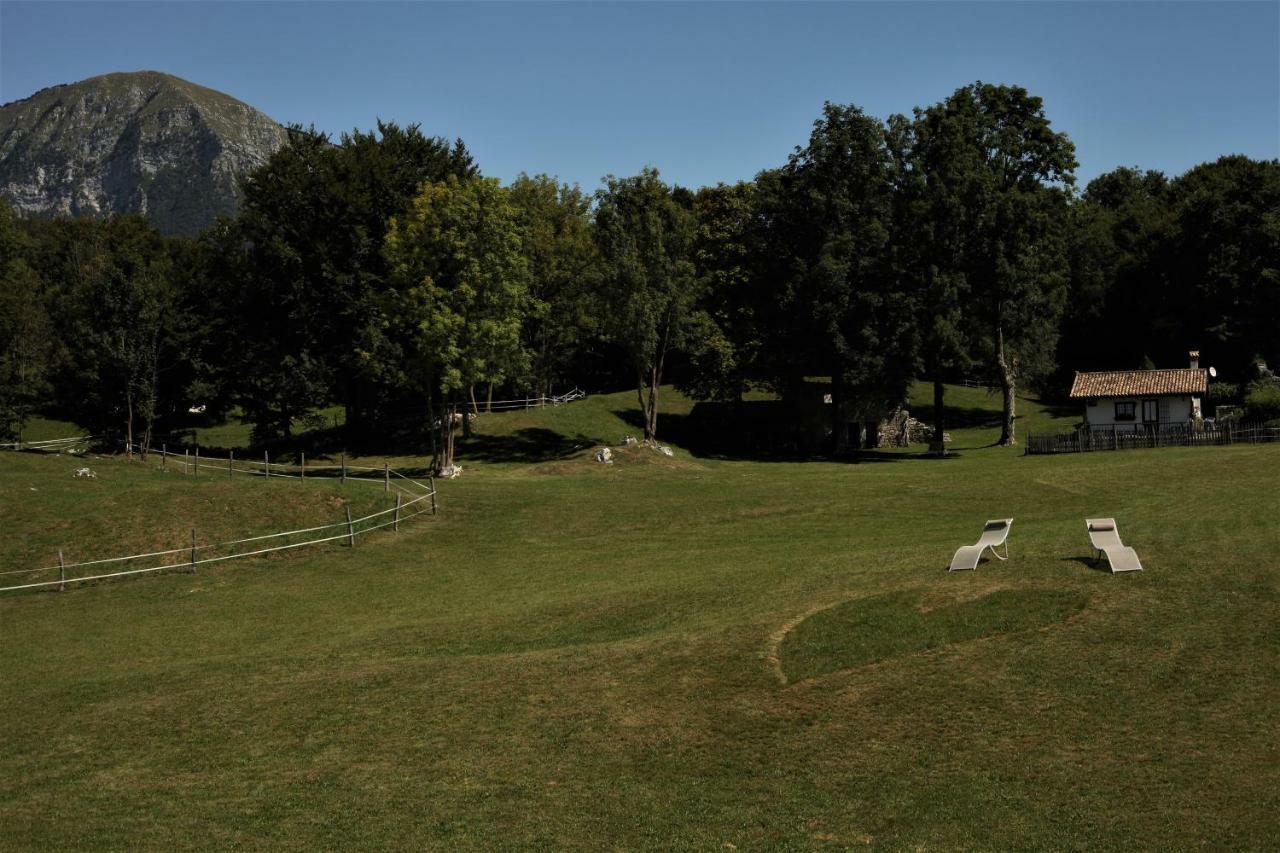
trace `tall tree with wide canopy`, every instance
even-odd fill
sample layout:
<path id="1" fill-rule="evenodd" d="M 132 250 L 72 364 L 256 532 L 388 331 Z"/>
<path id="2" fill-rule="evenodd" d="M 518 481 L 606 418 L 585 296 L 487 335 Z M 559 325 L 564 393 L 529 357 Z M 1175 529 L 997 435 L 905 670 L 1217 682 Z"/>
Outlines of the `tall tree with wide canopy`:
<path id="1" fill-rule="evenodd" d="M 1001 386 L 1003 402 L 1001 445 L 1015 445 L 1016 394 L 1019 380 L 1051 366 L 1058 320 L 1064 303 L 1068 272 L 1065 238 L 1069 191 L 1074 184 L 1075 151 L 1067 135 L 1052 130 L 1041 100 L 1020 87 L 977 83 L 959 89 L 944 102 L 916 112 L 915 166 L 923 172 L 926 192 L 926 215 L 935 219 L 934 227 L 951 236 L 930 259 L 937 277 L 963 277 L 967 291 L 968 323 L 981 330 L 992 368 Z"/>
<path id="2" fill-rule="evenodd" d="M 529 307 L 529 271 L 523 248 L 519 212 L 505 189 L 494 179 L 470 178 L 462 181 L 452 175 L 443 182 L 424 185 L 406 213 L 392 220 L 384 246 L 394 285 L 387 307 L 402 353 L 398 379 L 403 387 L 422 396 L 427 404 L 437 473 L 450 474 L 454 469 L 454 428 L 460 396 L 474 383 L 500 382 L 528 371 L 526 354 L 521 345 L 521 329 Z"/>
<path id="3" fill-rule="evenodd" d="M 770 309 L 758 304 L 762 276 L 758 275 L 760 248 L 756 211 L 756 185 L 750 182 L 701 188 L 694 196 L 693 206 L 697 227 L 693 251 L 700 296 L 687 349 L 688 371 L 678 384 L 682 391 L 698 398 L 739 402 L 749 383 L 755 378 L 764 349 L 760 326 Z"/>
<path id="4" fill-rule="evenodd" d="M 1280 160 L 1260 161 L 1241 156 L 1229 156 L 1195 167 L 1174 181 L 1170 188 L 1170 206 L 1176 243 L 1168 250 L 1168 282 L 1186 312 L 1179 318 L 1180 333 L 1179 350 L 1189 347 L 1202 348 L 1233 375 L 1244 376 L 1257 356 L 1274 365 L 1280 361 Z"/>
<path id="5" fill-rule="evenodd" d="M 238 371 L 241 401 L 263 438 L 290 435 L 292 420 L 333 399 L 345 404 L 349 429 L 359 433 L 386 404 L 399 355 L 385 333 L 391 320 L 383 313 L 389 284 L 383 248 L 390 218 L 405 211 L 422 183 L 474 176 L 476 169 L 462 142 L 424 136 L 418 127 L 379 122 L 376 131 L 343 134 L 336 145 L 325 135 L 297 127 L 290 129 L 289 142 L 245 182 L 245 201 L 236 225 L 243 258 L 227 287 L 233 294 L 231 310 L 243 318 L 242 368 Z"/>
<path id="6" fill-rule="evenodd" d="M 166 348 L 172 341 L 176 292 L 173 282 L 172 259 L 164 239 L 146 220 L 131 216 L 111 219 L 101 227 L 102 249 L 88 261 L 85 278 L 76 295 L 79 308 L 74 328 L 80 344 L 73 355 L 86 392 L 86 401 L 106 419 L 116 421 L 122 428 L 129 453 L 136 444 L 146 454 L 159 410 L 160 369 L 169 358 Z"/>
<path id="7" fill-rule="evenodd" d="M 8 203 L 0 197 L 0 439 L 7 440 L 18 438 L 27 419 L 48 388 L 48 373 L 53 352 L 51 326 L 46 310 L 41 280 L 27 263 L 22 239 L 14 223 Z"/>
<path id="8" fill-rule="evenodd" d="M 599 255 L 591 232 L 591 197 L 574 185 L 563 185 L 547 175 L 519 175 L 508 188 L 523 234 L 523 247 L 529 265 L 531 306 L 524 325 L 523 339 L 530 366 L 529 377 L 510 377 L 525 382 L 535 394 L 552 395 L 555 384 L 572 381 L 571 371 L 582 344 L 597 332 L 598 320 L 594 297 L 600 272 Z"/>
<path id="9" fill-rule="evenodd" d="M 884 124 L 855 106 L 828 103 L 813 128 L 808 145 L 795 151 L 781 171 L 762 174 L 758 182 L 770 263 L 765 275 L 780 288 L 775 332 L 782 336 L 769 347 L 777 360 L 776 373 L 789 373 L 794 381 L 807 373 L 831 375 L 833 451 L 841 454 L 849 447 L 848 422 L 875 420 L 903 401 L 917 365 L 912 293 L 903 284 L 893 248 L 893 201 L 898 177 Z"/>
<path id="10" fill-rule="evenodd" d="M 601 297 L 607 331 L 626 353 L 634 372 L 646 440 L 657 439 L 659 389 L 669 353 L 683 344 L 697 300 L 697 278 L 692 260 L 696 225 L 693 213 L 677 201 L 671 189 L 662 181 L 656 169 L 646 168 L 639 175 L 623 178 L 607 177 L 605 187 L 598 191 L 595 234 L 604 266 Z"/>
<path id="11" fill-rule="evenodd" d="M 1137 368 L 1148 355 L 1164 360 L 1165 343 L 1180 335 L 1169 309 L 1186 301 L 1169 291 L 1166 256 L 1171 242 L 1172 218 L 1169 181 L 1160 173 L 1122 167 L 1093 179 L 1070 210 L 1068 245 L 1070 269 L 1069 299 L 1060 324 L 1057 385 L 1068 387 L 1072 371 Z M 1177 345 L 1182 350 L 1195 343 L 1182 338 Z"/>

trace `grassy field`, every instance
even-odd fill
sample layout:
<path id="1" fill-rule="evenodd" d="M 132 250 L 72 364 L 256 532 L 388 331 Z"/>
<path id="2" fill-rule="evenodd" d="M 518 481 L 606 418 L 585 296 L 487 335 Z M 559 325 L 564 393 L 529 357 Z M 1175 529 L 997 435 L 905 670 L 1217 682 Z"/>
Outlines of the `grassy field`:
<path id="1" fill-rule="evenodd" d="M 634 394 L 591 398 L 565 407 L 482 417 L 461 461 L 467 473 L 441 485 L 441 515 L 344 548 L 53 593 L 0 596 L 0 846 L 11 848 L 333 847 L 806 849 L 875 846 L 887 849 L 1273 849 L 1280 845 L 1280 447 L 1182 448 L 1039 458 L 989 446 L 998 398 L 957 388 L 950 402 L 967 413 L 945 462 L 886 452 L 853 463 L 736 461 L 628 447 L 610 467 L 590 461 L 597 441 L 620 442 Z M 92 484 L 70 479 L 65 457 L 0 454 L 1 562 L 38 557 L 85 525 L 121 546 L 147 543 L 162 518 L 180 535 L 213 505 L 238 529 L 331 513 L 332 484 L 238 482 L 193 481 L 102 459 Z M 1092 564 L 1083 517 L 1113 514 L 1147 571 L 1112 577 Z M 985 518 L 1014 516 L 1010 561 L 950 575 L 944 569 L 956 545 L 975 541 Z M 1051 429 L 1075 419 L 1026 400 L 1024 422 Z M 50 517 L 77 520 L 51 537 Z M 675 414 L 689 401 L 666 396 Z"/>

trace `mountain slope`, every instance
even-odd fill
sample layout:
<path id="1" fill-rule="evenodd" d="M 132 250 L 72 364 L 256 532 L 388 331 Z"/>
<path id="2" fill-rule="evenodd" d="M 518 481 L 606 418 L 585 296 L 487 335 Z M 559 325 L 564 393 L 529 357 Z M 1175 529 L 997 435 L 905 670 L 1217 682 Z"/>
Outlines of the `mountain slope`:
<path id="1" fill-rule="evenodd" d="M 217 215 L 234 212 L 240 200 L 239 179 L 262 163 L 285 142 L 285 130 L 270 117 L 224 94 L 157 71 L 109 74 L 42 90 L 27 98 L 0 106 L 0 191 L 19 213 L 29 216 L 103 216 L 115 213 L 141 213 L 166 233 L 193 233 L 211 223 Z"/>

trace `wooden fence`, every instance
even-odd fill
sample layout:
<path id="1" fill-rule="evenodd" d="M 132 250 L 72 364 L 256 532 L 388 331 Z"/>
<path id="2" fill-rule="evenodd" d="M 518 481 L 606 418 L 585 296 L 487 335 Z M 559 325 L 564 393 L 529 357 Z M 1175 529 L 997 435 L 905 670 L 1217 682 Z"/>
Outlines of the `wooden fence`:
<path id="1" fill-rule="evenodd" d="M 1226 421 L 1197 428 L 1181 425 L 1147 430 L 1081 429 L 1068 433 L 1044 434 L 1028 434 L 1024 443 L 1024 455 L 1031 455 L 1143 449 L 1189 446 L 1219 446 L 1239 444 L 1280 443 L 1280 428 Z"/>
<path id="2" fill-rule="evenodd" d="M 241 475 L 290 478 L 302 482 L 308 477 L 332 478 L 344 483 L 349 480 L 379 486 L 396 501 L 392 507 L 355 519 L 347 507 L 345 520 L 296 530 L 262 534 L 221 542 L 201 543 L 195 529 L 190 530 L 190 544 L 166 550 L 67 563 L 60 549 L 57 564 L 0 571 L 0 593 L 24 590 L 61 590 L 71 584 L 171 571 L 194 571 L 198 566 L 336 541 L 354 548 L 357 537 L 389 526 L 397 532 L 401 524 L 415 517 L 439 512 L 435 479 L 424 484 L 385 464 L 381 469 L 347 464 L 344 454 L 340 465 L 306 465 L 305 456 L 297 466 L 274 463 L 264 454 L 263 461 L 200 457 L 198 447 L 194 455 L 187 451 L 181 456 L 162 450 L 151 454 L 155 465 L 195 476 Z"/>

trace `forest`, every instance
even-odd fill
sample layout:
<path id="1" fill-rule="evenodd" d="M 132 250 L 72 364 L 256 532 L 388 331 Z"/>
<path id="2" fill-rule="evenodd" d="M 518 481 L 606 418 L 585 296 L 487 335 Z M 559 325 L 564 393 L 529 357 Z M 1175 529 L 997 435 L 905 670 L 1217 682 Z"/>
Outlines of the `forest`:
<path id="1" fill-rule="evenodd" d="M 1015 405 L 1020 389 L 1060 400 L 1075 370 L 1184 366 L 1188 348 L 1218 369 L 1208 403 L 1242 403 L 1259 420 L 1280 419 L 1280 391 L 1265 366 L 1280 359 L 1280 163 L 1229 155 L 1176 176 L 1124 166 L 1077 187 L 1075 145 L 1050 123 L 1041 99 L 1019 87 L 976 82 L 933 105 L 880 119 L 853 105 L 828 103 L 786 162 L 733 185 L 693 188 L 668 185 L 656 169 L 605 179 L 593 193 L 545 175 L 521 175 L 506 185 L 481 173 L 465 144 L 390 123 L 332 138 L 311 128 L 291 127 L 287 144 L 244 182 L 241 210 L 194 238 L 163 236 L 141 218 L 25 220 L 0 203 L 0 441 L 13 440 L 35 413 L 51 413 L 144 449 L 188 421 L 194 406 L 210 418 L 234 412 L 252 424 L 256 443 L 283 442 L 327 406 L 343 407 L 345 435 L 354 441 L 407 429 L 430 439 L 439 471 L 451 466 L 454 425 L 495 397 L 548 395 L 572 387 L 635 390 L 646 439 L 657 438 L 660 389 L 669 384 L 696 398 L 733 403 L 754 390 L 794 397 L 814 376 L 830 380 L 832 424 L 876 419 L 901 403 L 915 378 L 935 383 L 934 427 L 942 440 L 944 382 L 975 378 L 999 389 L 1004 411 L 1001 444 L 1016 444 Z M 834 455 L 856 450 L 845 430 L 830 431 Z"/>

